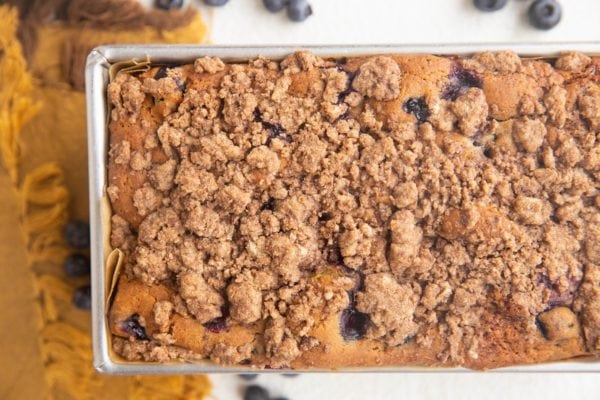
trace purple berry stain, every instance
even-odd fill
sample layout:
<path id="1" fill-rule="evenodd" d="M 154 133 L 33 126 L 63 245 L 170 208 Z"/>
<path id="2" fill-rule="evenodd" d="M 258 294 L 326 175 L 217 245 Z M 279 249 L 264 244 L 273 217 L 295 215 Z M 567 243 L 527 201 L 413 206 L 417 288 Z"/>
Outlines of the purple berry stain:
<path id="1" fill-rule="evenodd" d="M 347 77 L 347 81 L 346 86 L 344 90 L 338 94 L 338 104 L 344 101 L 345 99 L 349 94 L 353 92 L 352 84 L 354 79 L 358 73 L 358 71 L 353 71 L 355 72 L 348 72 L 346 73 Z M 345 69 L 341 66 L 343 65 L 338 63 L 338 65 L 336 65 L 336 69 L 341 72 L 345 72 Z"/>
<path id="2" fill-rule="evenodd" d="M 576 293 L 581 283 L 581 280 L 573 279 L 569 279 L 570 283 L 570 286 L 568 290 L 561 293 L 558 286 L 558 282 L 552 282 L 549 277 L 545 274 L 539 274 L 537 284 L 546 288 L 550 290 L 550 294 L 547 305 L 548 305 L 547 310 L 558 306 L 569 305 L 572 303 Z"/>
<path id="3" fill-rule="evenodd" d="M 478 88 L 482 88 L 482 81 L 475 71 L 466 69 L 461 66 L 454 66 L 448 77 L 450 81 L 443 90 L 441 96 L 442 99 L 447 100 L 454 101 L 469 88 L 473 87 Z"/>
<path id="4" fill-rule="evenodd" d="M 203 324 L 205 329 L 212 333 L 220 333 L 228 331 L 230 327 L 228 322 L 229 310 L 228 306 L 224 304 L 221 309 L 222 316 L 209 321 Z"/>
<path id="5" fill-rule="evenodd" d="M 426 122 L 430 115 L 430 111 L 424 97 L 420 97 L 418 98 L 410 98 L 404 103 L 403 108 L 404 111 L 410 114 L 413 114 L 417 120 L 418 124 Z"/>
<path id="6" fill-rule="evenodd" d="M 123 331 L 139 340 L 149 340 L 144 327 L 140 323 L 140 316 L 138 313 L 134 313 L 122 323 L 122 327 Z"/>
<path id="7" fill-rule="evenodd" d="M 348 291 L 350 302 L 349 306 L 344 310 L 342 312 L 340 320 L 340 332 L 343 338 L 348 341 L 362 339 L 366 334 L 370 319 L 368 315 L 357 310 L 355 304 L 355 292 L 364 289 L 364 278 L 361 274 L 356 277 L 356 282 L 355 287 Z"/>
<path id="8" fill-rule="evenodd" d="M 365 335 L 369 321 L 368 315 L 360 312 L 355 309 L 350 307 L 342 311 L 340 324 L 341 334 L 346 341 L 362 339 Z"/>
<path id="9" fill-rule="evenodd" d="M 267 144 L 273 139 L 278 138 L 287 142 L 291 142 L 291 136 L 287 135 L 285 131 L 281 125 L 277 123 L 274 123 L 263 120 L 262 112 L 257 108 L 256 108 L 253 113 L 255 121 L 260 122 L 265 130 L 269 131 L 269 136 Z"/>
<path id="10" fill-rule="evenodd" d="M 154 77 L 155 80 L 158 80 L 167 77 L 167 72 L 169 68 L 165 66 L 161 66 L 156 73 Z"/>

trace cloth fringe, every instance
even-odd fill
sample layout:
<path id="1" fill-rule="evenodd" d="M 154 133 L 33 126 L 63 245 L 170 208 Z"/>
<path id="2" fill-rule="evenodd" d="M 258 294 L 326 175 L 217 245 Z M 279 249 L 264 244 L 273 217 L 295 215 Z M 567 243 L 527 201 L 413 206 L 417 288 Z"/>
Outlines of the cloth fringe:
<path id="1" fill-rule="evenodd" d="M 9 174 L 19 205 L 19 218 L 28 256 L 28 265 L 32 280 L 36 312 L 39 317 L 39 345 L 44 365 L 47 399 L 86 399 L 99 398 L 93 394 L 109 378 L 97 376 L 92 367 L 91 338 L 88 332 L 74 326 L 61 313 L 61 307 L 70 304 L 74 283 L 63 280 L 56 274 L 36 271 L 36 264 L 51 263 L 55 273 L 69 251 L 63 240 L 63 230 L 68 217 L 69 192 L 66 186 L 63 171 L 56 163 L 43 164 L 25 174 L 21 183 L 18 172 L 21 150 L 20 132 L 23 126 L 36 114 L 40 107 L 31 97 L 33 86 L 22 51 L 16 38 L 18 22 L 17 9 L 0 4 L 0 101 L 0 152 L 4 166 Z M 202 399 L 210 393 L 211 385 L 207 376 L 193 376 L 147 377 L 131 377 L 129 399 Z M 65 0 L 53 0 L 45 3 L 37 0 L 32 2 L 21 1 L 22 11 L 31 12 L 38 5 L 37 14 L 38 18 L 48 13 L 52 4 L 56 13 L 60 4 L 65 5 Z M 95 3 L 105 5 L 119 0 L 102 0 Z M 78 21 L 82 23 L 93 18 L 84 14 Z M 64 11 L 73 18 L 73 9 Z M 81 4 L 83 0 L 72 1 Z"/>
<path id="2" fill-rule="evenodd" d="M 0 151 L 3 163 L 14 185 L 18 180 L 18 167 L 21 154 L 21 147 L 19 136 L 22 128 L 39 110 L 40 105 L 32 100 L 30 94 L 33 88 L 31 76 L 27 73 L 26 66 L 21 49 L 16 39 L 16 33 L 18 22 L 17 10 L 2 5 L 0 9 L 0 61 Z"/>
<path id="3" fill-rule="evenodd" d="M 187 376 L 140 376 L 135 378 L 135 382 L 128 397 L 133 400 L 143 400 L 147 399 L 160 400 L 189 400 L 202 399 L 209 395 L 212 389 L 211 383 L 209 379 L 206 375 L 191 375 Z"/>
<path id="4" fill-rule="evenodd" d="M 36 168 L 25 176 L 19 194 L 21 208 L 20 212 L 22 229 L 29 256 L 31 262 L 46 260 L 56 263 L 60 263 L 68 253 L 63 238 L 63 229 L 68 219 L 68 210 L 69 194 L 64 182 L 63 170 L 56 163 L 46 163 Z"/>

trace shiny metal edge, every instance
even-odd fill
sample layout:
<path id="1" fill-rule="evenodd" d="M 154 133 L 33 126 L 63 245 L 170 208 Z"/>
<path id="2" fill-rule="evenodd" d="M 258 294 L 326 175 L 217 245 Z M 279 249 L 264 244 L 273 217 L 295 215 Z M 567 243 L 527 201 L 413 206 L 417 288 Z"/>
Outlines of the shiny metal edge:
<path id="1" fill-rule="evenodd" d="M 240 61 L 261 56 L 269 58 L 281 58 L 296 50 L 308 50 L 320 56 L 354 56 L 393 53 L 427 53 L 439 55 L 466 55 L 483 51 L 513 50 L 522 56 L 535 57 L 552 57 L 564 51 L 581 51 L 589 54 L 600 55 L 600 41 L 567 43 L 498 43 L 476 44 L 370 45 L 331 45 L 235 46 L 171 45 L 113 45 L 96 47 L 88 56 L 85 70 L 89 178 L 90 223 L 91 233 L 91 258 L 93 366 L 100 373 L 118 375 L 143 374 L 182 374 L 258 372 L 267 374 L 285 372 L 278 370 L 263 370 L 223 367 L 207 363 L 174 363 L 164 364 L 119 362 L 111 359 L 108 347 L 108 330 L 106 322 L 103 240 L 106 230 L 101 221 L 101 206 L 106 180 L 107 122 L 106 87 L 108 83 L 108 69 L 112 63 L 133 59 L 150 59 L 156 62 L 186 63 L 202 56 L 217 56 L 228 61 Z M 600 361 L 594 360 L 568 361 L 491 369 L 488 373 L 600 372 Z M 376 368 L 347 368 L 335 370 L 319 370 L 293 371 L 311 373 L 327 372 L 430 373 L 472 373 L 477 371 L 461 368 L 390 367 Z"/>
<path id="2" fill-rule="evenodd" d="M 106 148 L 106 139 L 107 135 L 105 91 L 108 80 L 108 69 L 110 64 L 100 50 L 94 48 L 88 56 L 85 69 L 88 160 L 90 239 L 92 244 L 99 244 L 90 246 L 92 301 L 92 324 L 93 366 L 100 372 L 110 372 L 112 362 L 109 356 L 107 346 L 107 331 L 104 322 L 105 309 L 103 300 L 104 292 L 104 277 L 102 239 L 104 235 L 104 228 L 101 223 L 101 214 L 100 202 L 103 196 L 105 180 L 105 158 L 103 154 Z"/>

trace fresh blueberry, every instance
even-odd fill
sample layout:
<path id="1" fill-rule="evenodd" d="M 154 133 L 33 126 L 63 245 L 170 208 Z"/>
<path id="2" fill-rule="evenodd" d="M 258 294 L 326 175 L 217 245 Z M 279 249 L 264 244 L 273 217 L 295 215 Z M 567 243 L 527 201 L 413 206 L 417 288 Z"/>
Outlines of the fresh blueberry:
<path id="1" fill-rule="evenodd" d="M 91 310 L 91 289 L 90 285 L 86 285 L 80 287 L 76 289 L 73 295 L 72 300 L 73 304 L 78 308 L 82 310 Z"/>
<path id="2" fill-rule="evenodd" d="M 239 377 L 244 380 L 249 381 L 255 380 L 257 378 L 258 374 L 239 374 Z"/>
<path id="3" fill-rule="evenodd" d="M 530 24 L 539 29 L 546 30 L 551 29 L 561 21 L 562 11 L 560 4 L 554 0 L 535 0 L 529 8 L 528 15 Z"/>
<path id="4" fill-rule="evenodd" d="M 89 247 L 90 241 L 90 237 L 89 226 L 86 222 L 76 220 L 68 223 L 65 227 L 65 239 L 68 245 L 74 248 L 79 249 L 84 249 Z"/>
<path id="5" fill-rule="evenodd" d="M 282 374 L 283 377 L 290 378 L 294 378 L 300 375 L 298 374 L 300 373 L 286 373 Z"/>
<path id="6" fill-rule="evenodd" d="M 67 257 L 64 263 L 64 270 L 66 275 L 73 278 L 80 277 L 90 274 L 90 261 L 88 257 L 82 254 L 72 254 Z"/>
<path id="7" fill-rule="evenodd" d="M 204 2 L 206 5 L 213 6 L 222 6 L 226 4 L 229 0 L 204 0 Z"/>
<path id="8" fill-rule="evenodd" d="M 256 385 L 249 385 L 245 390 L 243 399 L 246 400 L 269 400 L 270 397 L 268 392 L 264 387 Z"/>
<path id="9" fill-rule="evenodd" d="M 183 0 L 155 0 L 155 7 L 160 9 L 167 10 L 178 9 L 182 7 L 183 5 Z"/>
<path id="10" fill-rule="evenodd" d="M 420 97 L 418 98 L 410 98 L 404 103 L 403 108 L 405 112 L 413 114 L 417 120 L 418 123 L 425 123 L 430 115 L 430 111 L 424 97 Z"/>
<path id="11" fill-rule="evenodd" d="M 508 0 L 474 0 L 474 4 L 476 8 L 482 11 L 489 12 L 500 10 L 502 8 L 506 5 Z"/>
<path id="12" fill-rule="evenodd" d="M 290 0 L 290 1 L 287 7 L 287 13 L 289 19 L 295 22 L 301 22 L 307 19 L 313 13 L 312 8 L 306 0 Z"/>
<path id="13" fill-rule="evenodd" d="M 271 12 L 275 13 L 280 11 L 287 6 L 288 2 L 288 0 L 263 0 L 263 3 L 266 9 Z"/>
<path id="14" fill-rule="evenodd" d="M 139 340 L 149 340 L 144 327 L 140 324 L 140 314 L 134 313 L 122 323 L 121 327 L 125 332 Z"/>

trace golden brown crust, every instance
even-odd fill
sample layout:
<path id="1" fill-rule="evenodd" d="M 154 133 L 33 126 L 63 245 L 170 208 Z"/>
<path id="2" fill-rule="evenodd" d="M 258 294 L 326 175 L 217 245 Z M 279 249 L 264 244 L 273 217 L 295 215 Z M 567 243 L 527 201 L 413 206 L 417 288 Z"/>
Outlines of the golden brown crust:
<path id="1" fill-rule="evenodd" d="M 479 369 L 566 359 L 598 353 L 600 322 L 598 266 L 600 262 L 600 152 L 599 148 L 600 60 L 571 52 L 555 60 L 527 60 L 510 52 L 480 53 L 470 58 L 400 55 L 325 60 L 308 53 L 294 53 L 281 62 L 259 59 L 237 64 L 206 57 L 183 67 L 157 67 L 137 76 L 118 75 L 108 89 L 112 107 L 108 191 L 113 208 L 111 243 L 126 252 L 124 268 L 109 315 L 115 350 L 127 359 L 153 361 L 210 359 L 216 363 L 264 368 L 331 368 L 377 366 L 462 366 Z"/>

